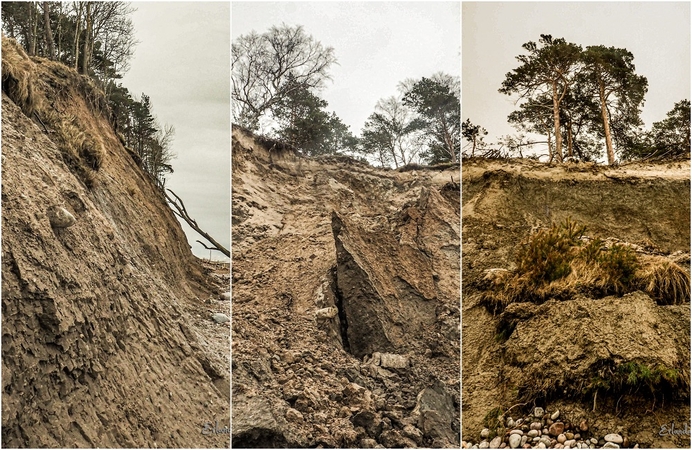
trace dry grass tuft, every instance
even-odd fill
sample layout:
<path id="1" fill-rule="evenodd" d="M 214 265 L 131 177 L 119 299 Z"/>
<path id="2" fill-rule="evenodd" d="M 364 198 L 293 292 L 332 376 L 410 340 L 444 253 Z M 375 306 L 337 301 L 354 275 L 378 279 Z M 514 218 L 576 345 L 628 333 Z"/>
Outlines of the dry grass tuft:
<path id="1" fill-rule="evenodd" d="M 642 269 L 637 275 L 637 280 L 642 289 L 660 305 L 673 305 L 682 304 L 690 301 L 690 274 L 683 269 L 678 264 L 663 257 L 649 257 Z"/>
<path id="2" fill-rule="evenodd" d="M 584 238 L 585 228 L 567 220 L 566 222 L 534 233 L 522 243 L 517 255 L 515 272 L 507 272 L 494 279 L 491 287 L 481 294 L 481 303 L 494 314 L 501 313 L 510 303 L 519 302 L 542 303 L 550 299 L 568 300 L 580 294 L 596 298 L 612 295 L 620 295 L 640 289 L 646 292 L 660 305 L 678 304 L 690 301 L 690 275 L 678 265 L 664 257 L 638 256 L 630 246 L 619 244 L 608 246 L 599 239 Z"/>
<path id="3" fill-rule="evenodd" d="M 35 65 L 16 41 L 9 38 L 2 37 L 2 89 L 22 110 L 27 116 L 31 116 L 36 110 L 40 109 L 41 103 L 40 98 L 35 90 Z"/>
<path id="4" fill-rule="evenodd" d="M 71 170 L 89 188 L 94 187 L 96 173 L 103 164 L 105 153 L 102 139 L 87 127 L 94 114 L 103 114 L 107 119 L 109 108 L 105 94 L 90 78 L 79 74 L 74 70 L 58 62 L 37 57 L 33 58 L 28 57 L 20 45 L 14 40 L 2 37 L 2 89 L 22 110 L 33 121 L 35 116 L 43 126 L 53 130 L 56 143 L 65 162 Z M 76 99 L 80 97 L 84 99 L 84 103 Z M 86 111 L 81 105 L 87 105 Z"/>

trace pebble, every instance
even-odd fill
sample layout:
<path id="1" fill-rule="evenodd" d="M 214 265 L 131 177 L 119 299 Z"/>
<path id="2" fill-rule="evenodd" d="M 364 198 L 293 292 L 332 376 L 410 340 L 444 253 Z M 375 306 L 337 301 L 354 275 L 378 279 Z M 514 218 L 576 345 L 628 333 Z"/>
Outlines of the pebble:
<path id="1" fill-rule="evenodd" d="M 510 432 L 510 435 L 516 435 L 523 436 L 523 431 L 521 430 L 515 429 Z"/>
<path id="2" fill-rule="evenodd" d="M 539 435 L 539 431 L 534 429 L 531 429 L 527 434 L 528 436 L 534 438 L 532 437 L 537 437 Z"/>
<path id="3" fill-rule="evenodd" d="M 541 430 L 542 426 L 540 422 L 533 422 L 530 427 L 531 430 Z"/>
<path id="4" fill-rule="evenodd" d="M 478 448 L 483 449 L 487 449 L 489 448 L 489 444 L 487 440 L 483 440 L 479 445 Z"/>
<path id="5" fill-rule="evenodd" d="M 591 438 L 590 441 L 590 443 L 595 445 L 598 444 L 598 439 L 594 438 Z"/>
<path id="6" fill-rule="evenodd" d="M 574 434 L 570 432 L 565 432 L 567 433 L 564 433 L 567 439 L 568 440 L 575 439 L 575 435 Z"/>
<path id="7" fill-rule="evenodd" d="M 47 214 L 50 223 L 53 228 L 66 228 L 74 225 L 76 220 L 74 216 L 68 211 L 64 208 L 59 206 L 53 206 L 47 209 Z"/>
<path id="8" fill-rule="evenodd" d="M 529 437 L 525 435 L 521 437 L 521 446 L 523 447 L 528 441 Z"/>
<path id="9" fill-rule="evenodd" d="M 512 428 L 515 426 L 515 422 L 514 421 L 511 417 L 507 419 L 506 425 L 508 428 Z"/>
<path id="10" fill-rule="evenodd" d="M 538 443 L 536 448 L 545 449 L 547 448 L 545 444 L 542 442 L 540 442 Z"/>
<path id="11" fill-rule="evenodd" d="M 502 438 L 501 436 L 497 436 L 493 439 L 492 439 L 489 445 L 489 448 L 492 449 L 498 449 L 500 446 L 502 442 Z"/>
<path id="12" fill-rule="evenodd" d="M 579 429 L 583 432 L 588 431 L 588 429 L 589 429 L 587 420 L 582 420 L 579 425 Z"/>
<path id="13" fill-rule="evenodd" d="M 554 422 L 550 427 L 548 431 L 548 433 L 552 436 L 557 436 L 563 433 L 565 428 L 565 427 L 564 423 L 560 422 Z"/>
<path id="14" fill-rule="evenodd" d="M 569 440 L 568 439 L 565 443 L 564 442 L 565 446 L 569 446 L 571 448 L 576 446 L 576 441 L 573 439 Z"/>
<path id="15" fill-rule="evenodd" d="M 523 437 L 517 434 L 510 434 L 509 439 L 509 444 L 510 448 L 518 448 L 521 444 L 522 438 Z"/>
<path id="16" fill-rule="evenodd" d="M 539 407 L 535 407 L 534 410 L 534 417 L 538 418 L 542 418 L 542 417 L 545 413 L 543 408 Z"/>
<path id="17" fill-rule="evenodd" d="M 605 448 L 614 449 L 619 448 L 621 447 L 617 444 L 612 442 L 606 442 L 604 446 L 601 448 L 607 449 Z"/>
<path id="18" fill-rule="evenodd" d="M 623 443 L 623 437 L 618 434 L 613 433 L 605 436 L 604 435 L 604 440 L 607 442 L 611 442 L 616 444 L 620 444 Z"/>
<path id="19" fill-rule="evenodd" d="M 565 434 L 560 434 L 557 436 L 557 440 L 560 444 L 564 444 L 567 439 L 566 438 Z"/>
<path id="20" fill-rule="evenodd" d="M 213 321 L 220 324 L 221 323 L 229 322 L 231 320 L 224 314 L 220 313 L 216 313 L 212 315 L 212 319 L 215 320 Z"/>
<path id="21" fill-rule="evenodd" d="M 484 428 L 480 433 L 480 435 L 481 439 L 485 439 L 489 437 L 490 430 L 488 428 Z"/>
<path id="22" fill-rule="evenodd" d="M 554 421 L 559 417 L 561 411 L 557 410 L 551 414 L 550 419 Z"/>

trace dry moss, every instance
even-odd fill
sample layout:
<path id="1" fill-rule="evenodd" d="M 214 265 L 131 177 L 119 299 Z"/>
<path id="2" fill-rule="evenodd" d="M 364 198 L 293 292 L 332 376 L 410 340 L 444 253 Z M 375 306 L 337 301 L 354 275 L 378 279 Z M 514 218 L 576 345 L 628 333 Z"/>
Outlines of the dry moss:
<path id="1" fill-rule="evenodd" d="M 690 301 L 690 275 L 676 263 L 664 257 L 650 257 L 645 260 L 642 270 L 637 273 L 637 280 L 642 289 L 660 305 L 673 305 L 685 303 Z"/>

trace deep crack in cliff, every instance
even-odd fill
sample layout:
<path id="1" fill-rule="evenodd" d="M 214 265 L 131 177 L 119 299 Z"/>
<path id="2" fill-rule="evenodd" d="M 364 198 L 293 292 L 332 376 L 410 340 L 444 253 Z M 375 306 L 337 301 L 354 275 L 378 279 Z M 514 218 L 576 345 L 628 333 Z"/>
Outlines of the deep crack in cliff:
<path id="1" fill-rule="evenodd" d="M 240 127 L 233 127 L 233 314 L 232 337 L 233 363 L 233 444 L 258 446 L 246 437 L 270 432 L 274 439 L 262 442 L 264 446 L 384 447 L 457 447 L 459 443 L 459 192 L 446 185 L 459 183 L 459 165 L 448 165 L 409 171 L 380 170 L 343 156 L 306 158 L 270 141 L 259 139 Z"/>

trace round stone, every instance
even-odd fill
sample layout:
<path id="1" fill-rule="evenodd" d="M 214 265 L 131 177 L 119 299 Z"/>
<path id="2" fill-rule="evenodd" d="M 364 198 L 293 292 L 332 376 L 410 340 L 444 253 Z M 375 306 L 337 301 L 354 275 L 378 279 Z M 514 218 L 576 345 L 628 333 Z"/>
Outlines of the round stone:
<path id="1" fill-rule="evenodd" d="M 502 438 L 501 436 L 497 436 L 491 440 L 489 446 L 489 448 L 494 449 L 498 449 L 502 443 Z"/>
<path id="2" fill-rule="evenodd" d="M 523 436 L 523 431 L 521 430 L 512 430 L 510 433 L 510 435 L 516 435 Z"/>
<path id="3" fill-rule="evenodd" d="M 534 429 L 531 429 L 527 434 L 530 438 L 537 437 L 539 435 L 539 431 Z"/>
<path id="4" fill-rule="evenodd" d="M 570 432 L 566 432 L 564 433 L 568 441 L 569 440 L 574 439 L 574 434 Z"/>
<path id="5" fill-rule="evenodd" d="M 487 440 L 483 440 L 479 445 L 478 448 L 483 449 L 488 449 L 489 447 L 489 442 L 488 444 Z"/>
<path id="6" fill-rule="evenodd" d="M 542 418 L 542 417 L 544 414 L 544 409 L 540 407 L 535 407 L 534 410 L 534 417 L 538 418 Z"/>
<path id="7" fill-rule="evenodd" d="M 542 426 L 540 422 L 533 422 L 530 427 L 532 431 L 533 430 L 541 430 Z"/>
<path id="8" fill-rule="evenodd" d="M 607 449 L 616 449 L 621 447 L 617 444 L 613 442 L 607 441 L 602 448 Z"/>
<path id="9" fill-rule="evenodd" d="M 545 444 L 543 442 L 539 442 L 536 447 L 537 448 L 541 449 L 545 449 L 547 448 Z"/>
<path id="10" fill-rule="evenodd" d="M 607 442 L 611 442 L 616 444 L 620 444 L 623 443 L 623 437 L 618 434 L 612 433 L 605 436 L 604 435 L 604 440 Z"/>
<path id="11" fill-rule="evenodd" d="M 567 439 L 566 438 L 565 434 L 560 434 L 557 436 L 557 440 L 560 444 L 564 444 Z"/>
<path id="12" fill-rule="evenodd" d="M 520 435 L 514 434 L 510 434 L 509 439 L 509 447 L 512 448 L 518 448 L 521 444 L 522 437 Z"/>
<path id="13" fill-rule="evenodd" d="M 564 423 L 560 422 L 554 422 L 550 427 L 548 431 L 548 433 L 552 436 L 557 436 L 563 433 L 565 428 L 565 427 Z"/>
<path id="14" fill-rule="evenodd" d="M 550 419 L 554 421 L 559 417 L 561 411 L 557 410 L 551 414 Z"/>
<path id="15" fill-rule="evenodd" d="M 485 439 L 488 438 L 490 431 L 488 428 L 484 428 L 480 433 L 480 435 L 481 439 Z"/>

